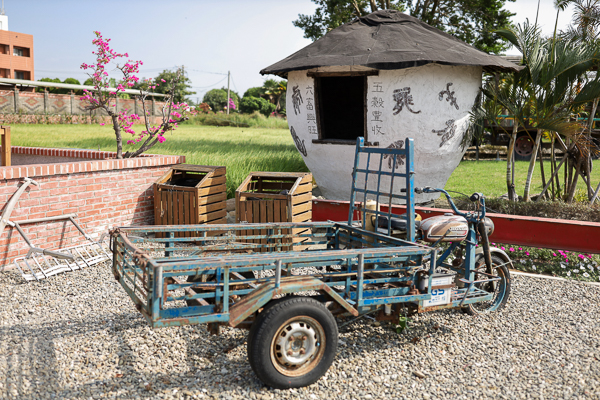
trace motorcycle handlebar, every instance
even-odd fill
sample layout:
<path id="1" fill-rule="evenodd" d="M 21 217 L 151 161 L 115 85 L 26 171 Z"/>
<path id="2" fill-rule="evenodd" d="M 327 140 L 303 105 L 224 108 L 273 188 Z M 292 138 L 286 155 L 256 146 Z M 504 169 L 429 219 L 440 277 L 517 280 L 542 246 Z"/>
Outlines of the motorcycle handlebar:
<path id="1" fill-rule="evenodd" d="M 433 193 L 438 192 L 444 194 L 448 201 L 453 211 L 458 215 L 468 218 L 468 215 L 458 210 L 451 197 L 445 189 L 434 188 L 426 186 L 421 188 L 416 187 L 414 190 L 416 194 L 427 193 Z M 482 206 L 482 210 L 481 219 L 485 218 L 485 198 L 483 194 L 475 192 L 468 198 L 474 202 L 479 202 Z M 406 192 L 406 189 L 401 189 L 405 192 Z"/>

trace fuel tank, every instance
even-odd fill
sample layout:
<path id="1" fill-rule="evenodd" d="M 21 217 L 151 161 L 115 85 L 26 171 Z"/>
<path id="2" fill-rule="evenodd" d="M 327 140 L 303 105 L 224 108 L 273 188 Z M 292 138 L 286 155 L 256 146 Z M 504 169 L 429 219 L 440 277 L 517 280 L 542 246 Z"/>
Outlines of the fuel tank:
<path id="1" fill-rule="evenodd" d="M 468 221 L 463 217 L 452 214 L 446 214 L 441 216 L 436 216 L 428 218 L 422 221 L 420 225 L 420 229 L 422 233 L 423 240 L 430 242 L 434 242 L 440 240 L 443 242 L 452 242 L 464 240 L 466 238 L 468 231 Z"/>

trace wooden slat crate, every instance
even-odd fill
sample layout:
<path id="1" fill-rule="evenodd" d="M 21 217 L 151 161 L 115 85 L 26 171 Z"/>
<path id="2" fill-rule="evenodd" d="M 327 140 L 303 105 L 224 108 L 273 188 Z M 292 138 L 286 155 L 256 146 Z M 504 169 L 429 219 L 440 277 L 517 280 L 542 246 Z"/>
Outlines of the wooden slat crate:
<path id="1" fill-rule="evenodd" d="M 265 222 L 310 222 L 312 218 L 312 173 L 252 172 L 248 176 L 236 190 L 236 222 L 260 223 Z M 292 229 L 294 238 L 285 239 L 282 243 L 293 243 L 293 250 L 299 251 L 304 248 L 301 243 L 307 239 L 297 236 L 309 233 L 307 229 Z M 244 240 L 263 245 L 258 251 L 264 252 L 271 251 L 287 251 L 292 250 L 292 245 L 269 248 L 265 240 Z M 248 230 L 240 235 L 267 235 L 266 230 Z M 283 234 L 290 234 L 289 229 L 288 231 Z"/>
<path id="2" fill-rule="evenodd" d="M 226 188 L 226 166 L 206 166 L 181 164 L 174 167 L 157 181 L 154 185 L 154 212 L 156 225 L 182 225 L 205 224 L 226 224 L 226 201 L 227 197 Z M 194 236 L 196 232 L 187 232 L 184 236 Z"/>

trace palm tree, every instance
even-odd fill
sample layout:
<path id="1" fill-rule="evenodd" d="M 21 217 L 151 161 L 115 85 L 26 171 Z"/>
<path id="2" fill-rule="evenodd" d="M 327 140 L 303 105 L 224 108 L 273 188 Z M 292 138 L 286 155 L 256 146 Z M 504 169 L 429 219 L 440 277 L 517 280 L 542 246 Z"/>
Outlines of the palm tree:
<path id="1" fill-rule="evenodd" d="M 283 80 L 282 81 L 278 81 L 274 79 L 268 79 L 263 83 L 263 87 L 262 87 L 264 95 L 268 98 L 269 101 L 276 105 L 276 111 L 280 111 L 280 100 L 282 96 L 286 93 L 287 87 L 287 81 Z"/>
<path id="2" fill-rule="evenodd" d="M 560 12 L 570 5 L 573 5 L 573 15 L 571 25 L 564 31 L 560 33 L 561 37 L 569 40 L 587 45 L 598 46 L 600 41 L 600 0 L 557 0 L 555 5 Z M 594 119 L 598 105 L 599 98 L 597 98 L 592 101 L 590 113 L 588 119 L 588 139 L 591 140 Z M 588 198 L 592 201 L 594 194 L 590 184 L 589 185 L 591 159 L 589 159 L 583 164 L 584 174 L 588 181 Z M 600 188 L 600 183 L 597 187 Z"/>
<path id="3" fill-rule="evenodd" d="M 568 27 L 566 31 L 561 31 L 560 36 L 564 39 L 586 43 L 592 43 L 600 40 L 600 0 L 559 0 L 554 5 L 561 11 L 570 5 L 573 5 L 573 11 L 572 24 Z"/>
<path id="4" fill-rule="evenodd" d="M 513 88 L 501 90 L 497 88 L 488 89 L 486 95 L 496 100 L 514 116 L 516 126 L 529 124 L 536 127 L 541 134 L 542 130 L 552 132 L 567 154 L 572 153 L 575 157 L 589 154 L 589 143 L 581 134 L 582 126 L 574 121 L 569 121 L 570 114 L 577 108 L 600 96 L 600 80 L 596 77 L 582 80 L 582 76 L 600 61 L 600 55 L 595 47 L 579 45 L 571 41 L 562 40 L 550 41 L 541 38 L 540 29 L 526 21 L 523 26 L 519 25 L 512 29 L 500 30 L 496 32 L 506 39 L 522 53 L 524 69 L 515 74 Z M 538 133 L 530 164 L 523 198 L 528 202 L 531 182 L 541 137 Z M 579 173 L 579 169 L 569 187 L 569 196 L 571 200 Z M 516 134 L 516 127 L 510 140 L 513 146 Z M 511 146 L 509 146 L 508 162 L 511 162 Z M 561 136 L 567 139 L 569 147 L 562 141 Z M 507 166 L 507 185 L 510 168 Z"/>

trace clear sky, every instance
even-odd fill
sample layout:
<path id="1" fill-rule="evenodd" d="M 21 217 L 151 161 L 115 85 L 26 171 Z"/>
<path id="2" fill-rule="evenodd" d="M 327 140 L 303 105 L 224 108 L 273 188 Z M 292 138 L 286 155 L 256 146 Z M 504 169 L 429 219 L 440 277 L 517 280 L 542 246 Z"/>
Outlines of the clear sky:
<path id="1" fill-rule="evenodd" d="M 241 95 L 249 87 L 260 86 L 265 78 L 259 74 L 260 70 L 284 58 L 309 44 L 309 40 L 303 38 L 302 30 L 291 25 L 299 14 L 312 14 L 317 6 L 309 0 L 105 0 L 101 1 L 81 0 L 3 0 L 10 30 L 34 35 L 35 79 L 47 77 L 64 79 L 71 76 L 83 82 L 87 77 L 79 68 L 82 62 L 93 63 L 93 31 L 98 30 L 107 38 L 112 38 L 111 45 L 117 52 L 128 52 L 131 58 L 145 62 L 140 77 L 153 77 L 163 70 L 184 65 L 197 95 L 191 96 L 195 101 L 211 88 L 219 88 L 227 84 L 227 71 L 231 71 L 232 79 L 231 88 Z M 513 3 L 507 3 L 506 7 L 517 14 L 513 19 L 517 24 L 528 18 L 534 22 L 538 0 L 518 0 Z M 556 13 L 552 0 L 541 0 L 539 22 L 545 35 L 553 32 Z M 570 11 L 559 18 L 559 30 L 569 23 Z"/>

